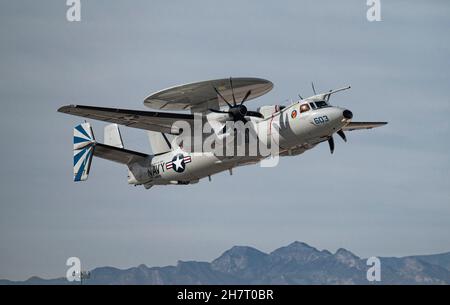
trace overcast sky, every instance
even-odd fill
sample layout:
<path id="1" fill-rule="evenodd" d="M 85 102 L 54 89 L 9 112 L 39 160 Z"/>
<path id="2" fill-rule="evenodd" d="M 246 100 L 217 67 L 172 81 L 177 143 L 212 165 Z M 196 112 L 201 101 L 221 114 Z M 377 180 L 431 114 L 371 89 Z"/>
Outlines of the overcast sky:
<path id="1" fill-rule="evenodd" d="M 124 268 L 144 263 L 150 266 L 176 264 L 177 260 L 211 260 L 233 245 L 249 245 L 268 252 L 298 239 L 331 252 L 342 246 L 361 256 L 396 256 L 450 251 L 450 199 L 449 164 L 450 5 L 448 1 L 382 1 L 381 22 L 367 22 L 365 1 L 140 1 L 82 0 L 81 22 L 67 23 L 65 1 L 10 1 L 0 2 L 0 133 L 1 137 L 0 218 L 0 278 L 25 279 L 32 275 L 48 277 L 65 276 L 66 258 L 80 256 L 84 270 L 107 265 Z M 230 76 L 255 76 L 269 79 L 276 85 L 270 93 L 247 104 L 252 109 L 267 104 L 285 104 L 299 94 L 311 95 L 310 82 L 314 81 L 318 90 L 327 90 L 350 84 L 353 89 L 332 96 L 331 103 L 352 109 L 355 121 L 386 120 L 390 125 L 374 130 L 348 132 L 348 144 L 337 138 L 335 153 L 331 156 L 326 142 L 300 156 L 284 158 L 277 168 L 246 167 L 235 169 L 233 177 L 224 172 L 193 186 L 154 187 L 150 190 L 127 185 L 125 166 L 94 158 L 88 182 L 72 183 L 72 128 L 83 119 L 56 113 L 57 108 L 66 104 L 82 104 L 145 110 L 143 98 L 153 92 L 177 84 Z M 121 128 L 126 148 L 150 153 L 150 147 L 144 131 Z M 104 123 L 93 121 L 94 131 L 101 140 Z"/>

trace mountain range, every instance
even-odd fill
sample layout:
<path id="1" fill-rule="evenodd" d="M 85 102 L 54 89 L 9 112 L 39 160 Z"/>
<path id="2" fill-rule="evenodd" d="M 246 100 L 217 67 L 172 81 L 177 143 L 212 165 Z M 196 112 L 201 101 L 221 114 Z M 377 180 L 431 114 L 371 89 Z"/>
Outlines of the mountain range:
<path id="1" fill-rule="evenodd" d="M 366 277 L 368 267 L 365 259 L 359 257 L 347 250 L 342 248 L 333 253 L 326 250 L 319 250 L 304 243 L 296 241 L 287 246 L 279 248 L 270 253 L 266 253 L 254 248 L 246 246 L 235 246 L 226 251 L 222 255 L 211 262 L 179 261 L 176 266 L 154 267 L 148 267 L 144 265 L 123 270 L 112 267 L 102 267 L 91 270 L 89 279 L 85 280 L 82 284 L 185 284 L 202 285 L 225 284 L 450 284 L 450 252 L 441 254 L 399 257 L 380 257 L 381 267 L 381 282 L 369 282 Z M 49 279 L 44 279 L 37 277 L 32 277 L 25 281 L 16 282 L 7 280 L 0 280 L 0 284 L 4 285 L 13 284 L 70 284 L 65 278 Z"/>

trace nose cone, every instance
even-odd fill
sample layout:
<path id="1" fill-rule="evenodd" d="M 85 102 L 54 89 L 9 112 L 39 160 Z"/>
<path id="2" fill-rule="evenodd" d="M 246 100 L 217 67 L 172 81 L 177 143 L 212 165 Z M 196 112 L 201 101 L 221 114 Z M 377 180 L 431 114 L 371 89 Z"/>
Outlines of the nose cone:
<path id="1" fill-rule="evenodd" d="M 343 113 L 343 117 L 347 119 L 352 119 L 353 115 L 353 113 L 349 110 L 344 110 Z"/>

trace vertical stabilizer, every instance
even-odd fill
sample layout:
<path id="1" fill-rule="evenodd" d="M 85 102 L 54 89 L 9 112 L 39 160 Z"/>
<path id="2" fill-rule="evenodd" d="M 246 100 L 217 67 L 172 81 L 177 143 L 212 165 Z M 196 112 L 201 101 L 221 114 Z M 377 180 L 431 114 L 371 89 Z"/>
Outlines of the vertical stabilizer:
<path id="1" fill-rule="evenodd" d="M 90 124 L 86 122 L 77 126 L 74 128 L 73 145 L 73 154 L 74 164 L 73 162 L 74 181 L 83 181 L 87 180 L 94 151 L 95 141 L 92 129 Z"/>
<path id="2" fill-rule="evenodd" d="M 153 154 L 155 155 L 164 153 L 168 152 L 172 150 L 171 137 L 171 136 L 160 132 L 152 131 L 148 131 L 148 133 L 149 139 Z"/>
<path id="3" fill-rule="evenodd" d="M 104 144 L 120 148 L 124 148 L 124 147 L 121 135 L 119 128 L 117 124 L 110 124 L 104 127 Z"/>

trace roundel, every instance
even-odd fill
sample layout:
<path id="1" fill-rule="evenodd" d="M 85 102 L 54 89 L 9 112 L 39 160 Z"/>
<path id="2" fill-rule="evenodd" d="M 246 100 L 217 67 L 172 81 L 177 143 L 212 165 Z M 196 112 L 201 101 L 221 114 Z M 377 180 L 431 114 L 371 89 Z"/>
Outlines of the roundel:
<path id="1" fill-rule="evenodd" d="M 191 162 L 191 157 L 189 156 L 185 156 L 182 154 L 178 154 L 174 156 L 171 162 L 166 163 L 166 169 L 172 169 L 177 172 L 180 173 L 184 172 L 185 168 L 186 168 L 186 164 Z"/>
<path id="2" fill-rule="evenodd" d="M 294 119 L 297 117 L 297 111 L 295 110 L 294 109 L 291 113 L 291 118 Z"/>

